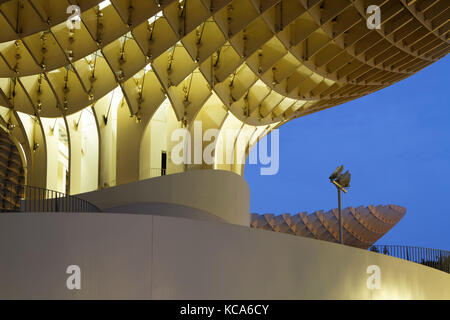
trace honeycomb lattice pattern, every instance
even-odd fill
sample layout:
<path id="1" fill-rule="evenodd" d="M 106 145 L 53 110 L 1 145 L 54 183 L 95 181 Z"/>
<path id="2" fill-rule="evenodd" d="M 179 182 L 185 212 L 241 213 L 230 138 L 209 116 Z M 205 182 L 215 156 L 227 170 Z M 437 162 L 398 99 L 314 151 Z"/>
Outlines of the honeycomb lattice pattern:
<path id="1" fill-rule="evenodd" d="M 99 177 L 99 186 L 135 181 L 139 178 L 139 164 L 139 159 L 122 156 L 137 154 L 146 126 L 168 100 L 178 123 L 188 129 L 196 119 L 208 121 L 216 128 L 232 127 L 252 132 L 252 142 L 246 143 L 247 149 L 273 129 L 292 119 L 338 105 L 381 89 L 407 77 L 445 56 L 449 50 L 448 34 L 450 13 L 448 0 L 109 0 L 0 0 L 0 117 L 17 125 L 13 134 L 22 145 L 29 166 L 52 169 L 45 160 L 55 156 L 51 148 L 44 149 L 51 132 L 51 118 L 63 118 L 66 127 L 71 185 L 80 172 L 74 172 L 74 155 L 85 154 L 76 141 L 80 112 L 87 110 L 94 115 L 101 147 L 98 157 L 103 175 Z M 110 114 L 113 92 L 121 91 L 117 124 L 117 139 L 104 138 L 111 130 Z M 381 10 L 381 29 L 368 29 L 366 10 L 369 5 L 378 5 Z M 69 5 L 78 5 L 80 9 L 80 27 L 67 25 Z M 29 177 L 31 183 L 45 187 L 47 172 Z M 111 141 L 122 154 L 104 154 L 106 141 Z M 113 168 L 108 166 L 106 158 L 117 157 L 117 180 Z M 236 166 L 220 168 L 242 174 L 242 169 Z"/>
<path id="2" fill-rule="evenodd" d="M 350 207 L 342 210 L 344 244 L 365 249 L 367 249 L 392 228 L 406 214 L 406 209 L 397 205 L 375 206 L 370 205 L 366 207 L 361 206 L 356 208 Z M 338 210 L 334 209 L 326 212 L 319 211 L 309 214 L 303 212 L 294 215 L 288 214 L 277 215 L 271 214 L 252 214 L 251 221 L 251 227 L 280 232 L 322 240 L 333 242 L 339 242 Z"/>

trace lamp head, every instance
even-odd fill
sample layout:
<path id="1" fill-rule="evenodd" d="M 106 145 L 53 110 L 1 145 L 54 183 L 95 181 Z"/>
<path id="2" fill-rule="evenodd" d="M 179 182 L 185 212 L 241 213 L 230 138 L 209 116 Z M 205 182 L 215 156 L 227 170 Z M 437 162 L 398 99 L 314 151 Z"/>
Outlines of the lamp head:
<path id="1" fill-rule="evenodd" d="M 349 187 L 350 185 L 351 175 L 348 170 L 346 172 L 339 177 L 338 176 L 337 183 L 340 185 L 344 188 Z"/>
<path id="2" fill-rule="evenodd" d="M 339 166 L 330 176 L 329 179 L 332 180 L 338 179 L 341 175 L 344 168 L 344 166 L 343 165 Z"/>

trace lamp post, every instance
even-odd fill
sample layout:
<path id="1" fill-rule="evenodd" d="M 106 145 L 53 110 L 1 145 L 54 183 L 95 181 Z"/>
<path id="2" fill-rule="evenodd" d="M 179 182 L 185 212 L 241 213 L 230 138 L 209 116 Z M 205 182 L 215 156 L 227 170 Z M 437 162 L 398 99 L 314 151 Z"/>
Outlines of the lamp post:
<path id="1" fill-rule="evenodd" d="M 341 200 L 341 191 L 347 193 L 346 188 L 350 187 L 351 174 L 347 171 L 344 173 L 342 173 L 344 166 L 342 165 L 333 172 L 329 178 L 330 182 L 336 186 L 338 194 L 338 212 L 339 234 L 339 242 L 343 245 L 343 236 L 342 223 Z"/>

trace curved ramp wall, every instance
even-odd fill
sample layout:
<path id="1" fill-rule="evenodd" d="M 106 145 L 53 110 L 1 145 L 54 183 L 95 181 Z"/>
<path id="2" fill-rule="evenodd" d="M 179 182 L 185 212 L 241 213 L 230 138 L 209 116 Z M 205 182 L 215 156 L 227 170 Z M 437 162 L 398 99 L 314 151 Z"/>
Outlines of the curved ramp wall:
<path id="1" fill-rule="evenodd" d="M 0 299 L 247 299 L 450 299 L 450 275 L 428 267 L 364 250 L 323 241 L 222 223 L 149 215 L 98 213 L 33 214 L 18 213 L 0 215 Z M 70 265 L 78 265 L 81 271 L 81 290 L 68 290 L 65 283 L 70 275 L 65 272 Z M 380 289 L 369 289 L 367 268 L 374 265 L 380 268 Z"/>
<path id="2" fill-rule="evenodd" d="M 103 211 L 130 213 L 145 213 L 146 202 L 149 212 L 154 210 L 154 203 L 164 203 L 185 206 L 200 210 L 230 223 L 246 226 L 250 226 L 250 194 L 248 185 L 242 177 L 229 171 L 215 170 L 194 170 L 182 173 L 153 178 L 78 195 L 77 196 L 97 206 Z"/>

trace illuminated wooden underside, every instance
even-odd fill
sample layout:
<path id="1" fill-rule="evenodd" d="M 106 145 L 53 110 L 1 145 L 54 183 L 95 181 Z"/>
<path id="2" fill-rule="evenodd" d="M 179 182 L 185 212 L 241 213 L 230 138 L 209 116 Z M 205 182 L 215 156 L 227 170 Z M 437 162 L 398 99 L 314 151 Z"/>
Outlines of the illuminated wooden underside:
<path id="1" fill-rule="evenodd" d="M 71 141 L 76 134 L 82 111 L 89 110 L 94 116 L 99 144 L 99 186 L 138 180 L 143 176 L 129 167 L 140 167 L 143 160 L 137 156 L 147 125 L 164 102 L 169 101 L 179 126 L 190 128 L 193 121 L 211 118 L 215 128 L 222 129 L 230 125 L 253 133 L 253 142 L 289 120 L 341 104 L 381 89 L 407 77 L 445 56 L 449 52 L 448 36 L 450 11 L 447 0 L 372 0 L 368 1 L 332 0 L 132 0 L 128 1 L 114 0 L 100 10 L 98 0 L 8 0 L 0 5 L 0 98 L 2 124 L 12 123 L 18 126 L 12 133 L 22 144 L 28 165 L 49 170 L 48 157 L 49 118 L 60 117 L 64 120 L 69 153 L 70 180 L 81 174 L 71 165 L 77 161 L 71 158 L 81 150 Z M 104 137 L 108 130 L 112 101 L 112 93 L 117 86 L 122 93 L 117 113 L 117 138 L 111 140 Z M 366 25 L 366 9 L 368 5 L 380 5 L 382 29 L 369 30 Z M 78 4 L 82 11 L 80 29 L 68 30 L 66 9 L 71 4 Z M 104 154 L 105 143 L 111 144 L 131 157 L 126 159 L 116 154 Z M 34 185 L 49 185 L 45 179 L 30 172 L 27 180 Z M 117 166 L 108 167 L 105 158 L 117 157 Z M 241 173 L 242 167 L 213 167 Z M 32 123 L 23 123 L 25 113 L 33 117 Z M 118 179 L 110 180 L 111 171 Z"/>

